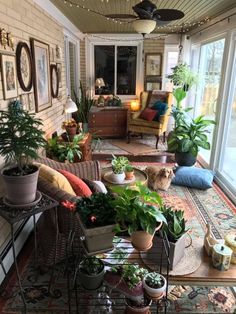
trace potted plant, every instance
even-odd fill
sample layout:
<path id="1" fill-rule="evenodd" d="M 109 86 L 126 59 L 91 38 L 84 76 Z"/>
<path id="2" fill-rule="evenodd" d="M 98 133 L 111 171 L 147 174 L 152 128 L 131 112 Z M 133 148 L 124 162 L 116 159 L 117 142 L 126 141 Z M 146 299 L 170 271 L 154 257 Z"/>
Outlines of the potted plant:
<path id="1" fill-rule="evenodd" d="M 115 219 L 117 224 L 116 229 L 117 232 L 121 232 L 127 230 L 131 237 L 132 244 L 138 251 L 146 251 L 150 249 L 152 245 L 152 240 L 155 232 L 161 228 L 163 222 L 166 223 L 166 219 L 161 212 L 154 204 L 160 207 L 162 203 L 161 197 L 155 192 L 151 191 L 140 183 L 137 183 L 134 187 L 124 186 L 126 187 L 114 186 L 111 190 L 117 194 L 117 196 L 113 202 L 115 207 L 116 215 Z"/>
<path id="2" fill-rule="evenodd" d="M 180 88 L 184 91 L 187 92 L 193 85 L 197 84 L 198 80 L 198 74 L 193 72 L 191 68 L 185 63 L 180 63 L 182 64 L 179 64 L 173 68 L 173 73 L 167 77 L 172 81 L 174 85 L 179 87 Z"/>
<path id="3" fill-rule="evenodd" d="M 9 203 L 21 205 L 25 204 L 29 204 L 35 201 L 36 195 L 38 175 L 39 171 L 37 166 L 32 163 L 33 160 L 38 158 L 37 150 L 45 146 L 46 142 L 43 136 L 44 132 L 40 129 L 42 126 L 42 122 L 40 119 L 36 119 L 34 114 L 30 114 L 24 110 L 18 100 L 9 105 L 8 111 L 0 110 L 0 153 L 4 158 L 6 166 L 1 172 L 6 192 L 6 198 L 9 202 Z"/>
<path id="4" fill-rule="evenodd" d="M 115 224 L 115 213 L 114 209 L 113 202 L 114 197 L 110 194 L 99 193 L 95 193 L 88 197 L 84 197 L 78 200 L 76 207 L 76 212 L 78 212 L 80 218 L 79 221 L 82 231 L 82 232 L 85 237 L 85 244 L 86 248 L 89 253 L 106 251 L 113 248 L 113 240 Z"/>
<path id="5" fill-rule="evenodd" d="M 163 224 L 162 231 L 165 232 L 169 242 L 169 260 L 170 264 L 169 266 L 171 270 L 175 267 L 184 255 L 185 247 L 185 240 L 186 234 L 188 230 L 186 227 L 186 221 L 184 218 L 184 211 L 180 210 L 175 210 L 171 207 L 168 207 L 164 205 L 160 208 L 168 224 Z M 155 264 L 160 265 L 161 261 L 163 265 L 167 265 L 167 256 L 164 254 L 162 254 L 162 240 L 158 234 L 154 235 L 153 243 L 153 247 L 146 253 L 146 257 L 154 262 Z"/>
<path id="6" fill-rule="evenodd" d="M 127 180 L 131 180 L 134 176 L 134 167 L 133 169 L 132 165 L 128 164 L 129 165 L 125 166 L 125 179 Z"/>
<path id="7" fill-rule="evenodd" d="M 94 104 L 94 100 L 90 98 L 90 96 L 85 94 L 86 93 L 80 80 L 80 99 L 78 96 L 74 91 L 75 102 L 77 106 L 78 110 L 76 113 L 72 114 L 72 115 L 75 119 L 78 122 L 82 122 L 82 127 L 84 132 L 88 132 L 88 125 L 89 113 L 91 108 Z"/>
<path id="8" fill-rule="evenodd" d="M 127 157 L 121 156 L 116 156 L 112 155 L 113 157 L 112 161 L 111 162 L 113 172 L 112 175 L 112 180 L 118 184 L 123 182 L 125 178 L 125 171 L 124 173 L 125 168 L 129 163 L 129 161 Z"/>
<path id="9" fill-rule="evenodd" d="M 212 120 L 204 119 L 204 116 L 200 116 L 194 119 L 191 118 L 187 119 L 180 119 L 179 123 L 174 129 L 168 141 L 168 150 L 175 153 L 175 160 L 179 166 L 191 166 L 195 164 L 197 156 L 199 151 L 199 147 L 209 150 L 210 148 L 210 144 L 206 135 L 209 131 L 207 130 L 210 125 L 216 123 Z"/>
<path id="10" fill-rule="evenodd" d="M 73 119 L 69 119 L 71 120 L 65 121 L 62 123 L 62 129 L 65 129 L 70 141 L 72 141 L 77 132 L 77 128 L 78 126 L 75 120 Z"/>
<path id="11" fill-rule="evenodd" d="M 143 287 L 146 294 L 151 300 L 156 301 L 162 298 L 165 292 L 166 292 L 166 288 L 167 284 L 166 280 L 164 276 L 156 272 L 151 272 L 144 276 L 143 281 Z"/>
<path id="12" fill-rule="evenodd" d="M 126 310 L 125 313 L 128 314 L 150 314 L 150 306 L 152 302 L 151 300 L 144 297 L 142 300 L 136 301 L 133 300 L 128 298 L 125 299 L 126 306 Z"/>
<path id="13" fill-rule="evenodd" d="M 58 137 L 53 137 L 55 138 L 48 139 L 46 147 L 46 153 L 47 157 L 63 162 L 73 163 L 80 160 L 82 156 L 82 153 L 80 149 L 79 142 L 83 139 L 84 135 L 82 133 L 74 136 L 73 140 L 65 142 L 61 141 Z"/>
<path id="14" fill-rule="evenodd" d="M 82 286 L 86 289 L 91 290 L 95 290 L 100 287 L 103 281 L 104 276 L 105 272 L 105 267 L 103 262 L 99 259 L 94 256 L 84 258 L 79 265 L 79 269 L 78 273 L 80 282 Z"/>

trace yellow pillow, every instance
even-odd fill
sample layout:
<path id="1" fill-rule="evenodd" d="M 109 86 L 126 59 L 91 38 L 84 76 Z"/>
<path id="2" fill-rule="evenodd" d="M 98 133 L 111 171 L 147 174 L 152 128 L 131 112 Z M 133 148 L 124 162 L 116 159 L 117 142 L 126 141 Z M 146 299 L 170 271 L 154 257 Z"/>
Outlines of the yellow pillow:
<path id="1" fill-rule="evenodd" d="M 65 177 L 60 173 L 47 165 L 41 164 L 39 166 L 39 176 L 43 179 L 51 183 L 57 188 L 61 189 L 68 193 L 73 195 L 76 196 L 76 195 L 69 182 L 66 177 Z"/>

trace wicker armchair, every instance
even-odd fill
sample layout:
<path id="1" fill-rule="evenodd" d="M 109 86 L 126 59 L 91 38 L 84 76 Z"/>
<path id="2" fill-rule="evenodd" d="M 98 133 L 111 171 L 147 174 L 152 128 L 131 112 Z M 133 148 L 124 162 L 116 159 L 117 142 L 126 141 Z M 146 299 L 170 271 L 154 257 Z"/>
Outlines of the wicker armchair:
<path id="1" fill-rule="evenodd" d="M 44 212 L 41 216 L 37 224 L 37 229 L 40 246 L 42 252 L 43 264 L 47 266 L 52 265 L 55 261 L 56 263 L 66 258 L 67 243 L 70 231 L 75 230 L 76 237 L 74 240 L 74 244 L 78 243 L 80 232 L 78 221 L 79 217 L 68 211 L 69 210 L 59 205 L 57 211 L 55 209 Z M 37 160 L 40 163 L 46 164 L 54 169 L 64 169 L 78 176 L 78 177 L 93 180 L 101 180 L 101 176 L 100 165 L 98 161 L 87 161 L 79 163 L 67 164 L 57 162 L 47 158 L 41 158 Z M 68 200 L 74 202 L 78 197 L 73 196 L 53 186 L 49 183 L 41 178 L 38 179 L 38 189 L 49 196 L 61 203 L 61 201 Z"/>

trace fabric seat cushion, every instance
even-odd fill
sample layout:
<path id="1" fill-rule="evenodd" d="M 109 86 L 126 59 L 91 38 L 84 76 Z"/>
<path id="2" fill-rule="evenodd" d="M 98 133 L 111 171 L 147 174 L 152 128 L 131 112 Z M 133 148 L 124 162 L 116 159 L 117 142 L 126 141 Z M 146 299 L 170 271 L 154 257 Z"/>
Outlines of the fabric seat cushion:
<path id="1" fill-rule="evenodd" d="M 40 177 L 50 183 L 55 187 L 64 191 L 74 196 L 76 196 L 76 194 L 73 189 L 66 177 L 54 169 L 46 165 L 42 164 L 38 164 L 39 168 L 39 177 Z"/>
<path id="2" fill-rule="evenodd" d="M 92 191 L 84 181 L 75 175 L 65 170 L 58 170 L 69 182 L 71 185 L 74 191 L 77 196 L 86 197 L 88 197 L 92 195 Z"/>
<path id="3" fill-rule="evenodd" d="M 157 121 L 149 121 L 139 118 L 135 119 L 134 118 L 130 124 L 132 125 L 143 126 L 147 127 L 160 128 L 161 126 L 159 122 Z"/>

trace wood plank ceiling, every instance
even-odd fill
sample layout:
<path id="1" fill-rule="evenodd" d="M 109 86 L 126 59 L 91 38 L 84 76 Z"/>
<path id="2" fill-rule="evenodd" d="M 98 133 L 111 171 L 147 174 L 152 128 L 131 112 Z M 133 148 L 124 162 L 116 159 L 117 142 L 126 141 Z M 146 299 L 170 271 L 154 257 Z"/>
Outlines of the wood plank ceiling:
<path id="1" fill-rule="evenodd" d="M 128 20 L 121 24 L 111 19 L 107 20 L 106 17 L 101 16 L 91 11 L 95 11 L 105 15 L 106 14 L 134 14 L 132 7 L 140 1 L 138 0 L 51 0 L 52 3 L 57 6 L 59 10 L 61 10 L 63 14 L 69 18 L 71 22 L 77 26 L 82 33 L 135 33 L 132 27 L 132 23 L 127 23 Z M 186 28 L 196 27 L 197 24 L 193 26 L 192 24 L 204 20 L 206 17 L 213 18 L 230 9 L 236 7 L 236 0 L 158 0 L 151 1 L 156 4 L 157 8 L 161 9 L 165 8 L 172 9 L 177 9 L 182 11 L 186 14 L 182 19 L 168 24 L 168 25 L 163 28 L 156 27 L 155 31 L 152 33 L 170 33 L 178 30 L 178 26 L 189 23 L 192 25 Z M 80 7 L 76 7 L 77 3 Z M 175 25 L 177 28 L 173 29 Z M 82 8 L 83 5 L 85 9 Z"/>

